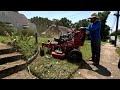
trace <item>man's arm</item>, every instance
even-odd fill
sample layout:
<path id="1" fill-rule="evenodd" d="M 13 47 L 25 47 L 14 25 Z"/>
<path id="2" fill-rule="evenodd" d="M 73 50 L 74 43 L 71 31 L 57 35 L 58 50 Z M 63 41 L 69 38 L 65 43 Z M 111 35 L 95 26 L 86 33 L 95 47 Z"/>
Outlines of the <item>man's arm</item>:
<path id="1" fill-rule="evenodd" d="M 86 30 L 84 31 L 89 30 L 89 26 L 85 27 L 82 27 L 80 28 Z"/>
<path id="2" fill-rule="evenodd" d="M 92 31 L 97 30 L 101 28 L 101 25 L 99 21 L 97 24 L 96 22 L 96 24 L 89 27 L 89 30 Z"/>
<path id="3" fill-rule="evenodd" d="M 86 32 L 86 30 L 93 31 L 98 29 L 101 28 L 101 23 L 99 22 L 94 25 L 91 25 L 91 24 L 87 27 L 81 27 L 82 30 L 83 28 Z"/>

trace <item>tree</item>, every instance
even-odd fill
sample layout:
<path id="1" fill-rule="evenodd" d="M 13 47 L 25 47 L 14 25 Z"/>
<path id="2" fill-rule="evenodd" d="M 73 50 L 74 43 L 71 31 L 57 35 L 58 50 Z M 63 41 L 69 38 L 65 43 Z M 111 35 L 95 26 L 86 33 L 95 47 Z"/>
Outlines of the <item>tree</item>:
<path id="1" fill-rule="evenodd" d="M 113 32 L 109 35 L 114 36 L 115 36 L 116 32 L 115 30 L 114 32 Z M 117 33 L 117 35 L 120 35 L 120 28 Z"/>
<path id="2" fill-rule="evenodd" d="M 62 19 L 58 22 L 61 22 L 59 24 L 62 26 L 69 27 L 67 28 L 71 27 L 72 23 L 73 22 L 65 17 L 64 18 L 60 18 Z"/>
<path id="3" fill-rule="evenodd" d="M 61 25 L 60 20 L 56 19 L 54 19 L 53 18 L 52 23 L 56 25 L 60 25 L 60 23 Z"/>
<path id="4" fill-rule="evenodd" d="M 110 28 L 108 25 L 105 25 L 105 33 L 104 31 L 103 36 L 109 36 L 110 32 L 109 34 Z"/>
<path id="5" fill-rule="evenodd" d="M 30 21 L 35 24 L 36 24 L 37 30 L 39 33 L 43 32 L 44 31 L 51 25 L 52 25 L 52 21 L 47 18 L 44 18 L 36 16 L 36 17 L 31 18 Z"/>
<path id="6" fill-rule="evenodd" d="M 81 27 L 86 27 L 91 23 L 86 19 L 82 19 L 84 20 L 79 20 L 78 22 L 74 23 L 74 27 L 77 29 Z"/>
<path id="7" fill-rule="evenodd" d="M 7 24 L 7 22 L 4 22 L 0 21 L 0 35 L 5 36 L 6 35 L 5 32 L 6 30 L 11 36 L 12 32 L 16 31 L 16 28 L 12 27 L 9 27 Z"/>

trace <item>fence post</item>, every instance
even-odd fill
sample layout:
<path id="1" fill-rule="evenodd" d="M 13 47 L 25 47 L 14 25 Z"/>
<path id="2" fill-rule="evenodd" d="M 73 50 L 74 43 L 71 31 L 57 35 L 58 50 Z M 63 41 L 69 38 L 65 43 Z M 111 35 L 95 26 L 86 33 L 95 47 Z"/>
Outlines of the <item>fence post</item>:
<path id="1" fill-rule="evenodd" d="M 38 35 L 39 34 L 35 33 L 35 43 L 38 44 Z"/>

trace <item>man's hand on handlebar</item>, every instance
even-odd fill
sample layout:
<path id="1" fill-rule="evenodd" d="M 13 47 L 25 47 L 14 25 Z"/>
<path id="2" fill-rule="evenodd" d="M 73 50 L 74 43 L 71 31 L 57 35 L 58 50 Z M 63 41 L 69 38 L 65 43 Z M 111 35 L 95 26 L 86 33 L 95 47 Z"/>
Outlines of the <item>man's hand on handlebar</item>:
<path id="1" fill-rule="evenodd" d="M 80 29 L 84 29 L 84 27 L 80 27 Z"/>

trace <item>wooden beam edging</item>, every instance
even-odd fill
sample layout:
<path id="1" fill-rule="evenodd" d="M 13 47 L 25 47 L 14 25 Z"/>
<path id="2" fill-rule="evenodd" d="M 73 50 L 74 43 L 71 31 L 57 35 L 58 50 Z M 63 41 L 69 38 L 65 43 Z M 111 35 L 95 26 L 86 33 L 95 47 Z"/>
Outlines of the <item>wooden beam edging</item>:
<path id="1" fill-rule="evenodd" d="M 37 51 L 34 55 L 27 59 L 27 63 L 26 61 L 27 67 L 29 63 L 30 64 L 35 58 L 36 60 L 36 58 L 38 55 L 39 51 Z"/>
<path id="2" fill-rule="evenodd" d="M 37 77 L 31 73 L 29 66 L 29 65 L 32 61 L 36 59 L 39 53 L 39 50 L 37 50 L 37 52 L 32 56 L 30 56 L 32 57 L 28 59 L 26 63 L 26 67 L 29 74 L 33 75 L 35 78 L 36 80 L 37 78 Z"/>

